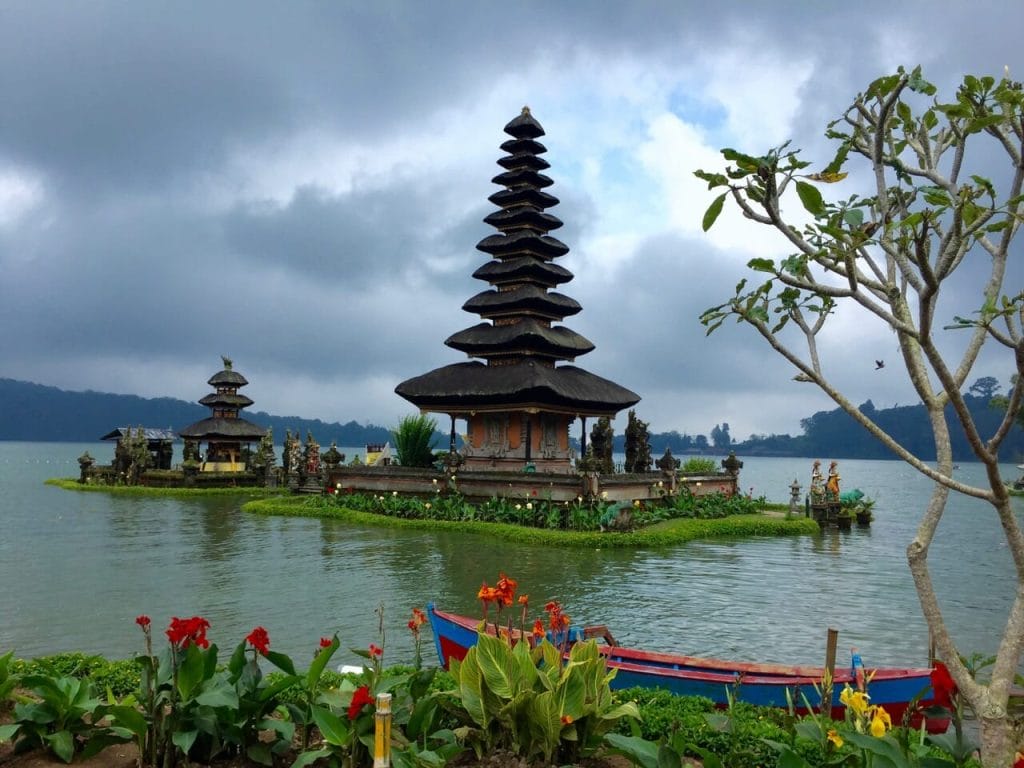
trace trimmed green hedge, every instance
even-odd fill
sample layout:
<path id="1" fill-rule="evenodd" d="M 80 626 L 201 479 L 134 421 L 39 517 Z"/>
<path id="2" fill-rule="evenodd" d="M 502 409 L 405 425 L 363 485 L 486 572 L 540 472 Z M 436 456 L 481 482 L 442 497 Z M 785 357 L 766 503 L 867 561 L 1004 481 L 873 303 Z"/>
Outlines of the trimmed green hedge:
<path id="1" fill-rule="evenodd" d="M 804 535 L 818 532 L 819 528 L 813 520 L 802 517 L 790 519 L 760 515 L 741 515 L 718 519 L 678 519 L 662 522 L 645 529 L 623 533 L 558 531 L 505 524 L 470 521 L 456 522 L 399 518 L 351 510 L 337 505 L 334 501 L 318 497 L 253 500 L 244 504 L 242 511 L 264 515 L 333 518 L 356 524 L 383 527 L 398 527 L 420 530 L 456 530 L 473 533 L 484 533 L 514 542 L 569 547 L 607 548 L 671 546 L 699 539 L 730 537 Z"/>

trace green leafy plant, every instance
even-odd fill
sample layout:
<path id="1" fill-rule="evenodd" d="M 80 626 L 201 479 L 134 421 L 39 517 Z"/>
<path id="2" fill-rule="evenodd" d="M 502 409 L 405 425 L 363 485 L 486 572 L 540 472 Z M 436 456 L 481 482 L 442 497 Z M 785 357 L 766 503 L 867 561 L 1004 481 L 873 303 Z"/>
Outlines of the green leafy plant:
<path id="1" fill-rule="evenodd" d="M 463 723 L 453 730 L 462 742 L 470 745 L 478 756 L 500 750 L 530 760 L 539 758 L 548 763 L 557 756 L 560 763 L 575 762 L 602 747 L 605 735 L 615 728 L 622 718 L 639 718 L 635 703 L 615 701 L 609 686 L 618 670 L 608 669 L 595 641 L 577 642 L 567 649 L 569 619 L 556 601 L 546 604 L 551 635 L 546 635 L 542 621 L 535 621 L 532 633 L 525 632 L 527 601 L 521 598 L 520 629 L 500 628 L 502 608 L 515 605 L 516 582 L 502 574 L 495 588 L 484 585 L 478 593 L 484 608 L 484 620 L 477 634 L 477 641 L 461 661 L 452 659 L 449 671 L 455 685 L 453 713 Z M 487 608 L 492 601 L 496 604 L 495 635 L 487 631 Z"/>
<path id="2" fill-rule="evenodd" d="M 391 432 L 392 436 L 395 441 L 397 459 L 402 466 L 417 467 L 430 467 L 434 462 L 433 450 L 431 445 L 437 424 L 435 420 L 423 414 L 407 415 L 401 419 L 396 429 Z"/>
<path id="3" fill-rule="evenodd" d="M 86 758 L 113 744 L 131 741 L 132 733 L 122 727 L 99 725 L 107 715 L 108 706 L 96 696 L 93 686 L 89 681 L 64 675 L 29 674 L 19 679 L 18 684 L 33 695 L 32 700 L 17 702 L 14 707 L 14 722 L 0 726 L 0 741 L 13 740 L 15 753 L 20 754 L 35 748 L 44 747 L 66 763 L 70 763 L 76 755 Z"/>
<path id="4" fill-rule="evenodd" d="M 686 460 L 679 469 L 680 473 L 685 474 L 714 474 L 717 470 L 716 462 L 712 459 L 699 457 L 691 457 Z"/>

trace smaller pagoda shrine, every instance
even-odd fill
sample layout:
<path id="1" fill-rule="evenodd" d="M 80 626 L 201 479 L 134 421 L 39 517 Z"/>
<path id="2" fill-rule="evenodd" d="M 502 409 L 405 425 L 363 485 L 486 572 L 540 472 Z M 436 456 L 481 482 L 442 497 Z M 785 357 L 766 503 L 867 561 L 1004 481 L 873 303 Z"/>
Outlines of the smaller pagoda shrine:
<path id="1" fill-rule="evenodd" d="M 233 370 L 232 360 L 222 356 L 224 368 L 209 379 L 208 384 L 216 389 L 197 402 L 211 409 L 211 416 L 188 426 L 177 433 L 186 441 L 185 461 L 197 458 L 191 452 L 204 442 L 207 446 L 205 456 L 199 459 L 201 472 L 240 472 L 246 469 L 242 446 L 260 442 L 265 433 L 265 429 L 243 418 L 240 414 L 243 409 L 253 404 L 253 400 L 237 391 L 248 383 L 244 376 Z"/>
<path id="2" fill-rule="evenodd" d="M 482 322 L 449 336 L 445 345 L 478 360 L 451 364 L 399 383 L 395 392 L 425 412 L 446 413 L 451 419 L 451 451 L 455 451 L 455 419 L 466 419 L 468 432 L 461 458 L 463 469 L 567 473 L 574 472 L 569 433 L 572 422 L 581 420 L 581 444 L 585 442 L 585 417 L 610 417 L 639 401 L 637 393 L 568 363 L 595 349 L 593 343 L 559 322 L 581 311 L 579 302 L 552 289 L 573 279 L 573 274 L 553 261 L 569 252 L 569 247 L 547 233 L 562 226 L 561 220 L 546 211 L 560 201 L 544 190 L 554 182 L 542 172 L 550 166 L 541 156 L 547 150 L 537 139 L 545 133 L 527 107 L 503 129 L 511 138 L 500 145 L 506 155 L 497 160 L 503 171 L 491 180 L 502 188 L 488 198 L 499 208 L 483 220 L 499 231 L 481 240 L 476 248 L 492 257 L 472 274 L 490 287 L 467 300 L 462 309 L 480 316 Z"/>

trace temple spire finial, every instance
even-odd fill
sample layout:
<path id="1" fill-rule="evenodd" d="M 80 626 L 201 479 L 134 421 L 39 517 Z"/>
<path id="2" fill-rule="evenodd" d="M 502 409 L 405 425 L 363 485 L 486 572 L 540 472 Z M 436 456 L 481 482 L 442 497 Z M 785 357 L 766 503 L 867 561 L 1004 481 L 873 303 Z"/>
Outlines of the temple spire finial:
<path id="1" fill-rule="evenodd" d="M 524 105 L 522 108 L 521 113 L 523 115 L 531 115 L 531 113 L 530 109 L 528 105 Z"/>

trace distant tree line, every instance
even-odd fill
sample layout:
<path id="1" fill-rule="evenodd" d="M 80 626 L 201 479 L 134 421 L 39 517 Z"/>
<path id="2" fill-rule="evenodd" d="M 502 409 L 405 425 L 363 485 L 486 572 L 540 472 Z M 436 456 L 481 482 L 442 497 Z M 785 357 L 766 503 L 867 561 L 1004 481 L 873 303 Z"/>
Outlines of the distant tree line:
<path id="1" fill-rule="evenodd" d="M 178 429 L 210 415 L 207 407 L 171 398 L 152 399 L 87 391 L 75 392 L 0 377 L 0 440 L 91 442 L 117 427 L 138 426 Z M 670 432 L 650 432 L 651 455 L 656 459 L 669 447 L 674 454 L 724 454 L 731 450 L 742 456 L 778 456 L 883 459 L 893 458 L 889 452 L 848 415 L 837 409 L 815 413 L 801 421 L 802 435 L 756 434 L 741 442 L 731 437 L 729 423 L 714 424 L 707 435 Z M 359 446 L 371 443 L 384 443 L 392 438 L 388 428 L 351 422 L 344 424 L 246 411 L 244 416 L 252 422 L 273 429 L 276 440 L 282 440 L 286 428 L 303 435 L 309 430 L 322 446 L 334 441 L 340 446 Z M 899 441 L 923 458 L 934 458 L 930 427 L 922 405 L 877 409 L 869 400 L 859 406 Z M 991 430 L 1001 417 L 1000 404 L 1006 402 L 994 377 L 983 377 L 970 386 L 965 398 L 980 428 Z M 1005 440 L 1003 461 L 1017 462 L 1024 458 L 1024 422 Z M 954 433 L 953 446 L 955 460 L 969 460 L 971 453 L 962 436 Z M 612 435 L 613 452 L 625 453 L 625 434 Z M 433 447 L 447 445 L 447 435 L 435 433 Z"/>
<path id="2" fill-rule="evenodd" d="M 209 416 L 209 409 L 198 404 L 170 398 L 145 398 L 88 391 L 76 392 L 0 377 L 0 440 L 82 442 L 95 441 L 116 428 L 139 426 L 177 430 Z M 309 431 L 322 446 L 334 441 L 340 446 L 360 446 L 370 443 L 383 443 L 391 439 L 389 429 L 372 425 L 364 426 L 352 421 L 345 424 L 324 422 L 318 419 L 273 416 L 264 412 L 247 412 L 243 413 L 247 420 L 264 427 L 272 427 L 276 442 L 283 440 L 286 428 L 304 436 Z"/>

